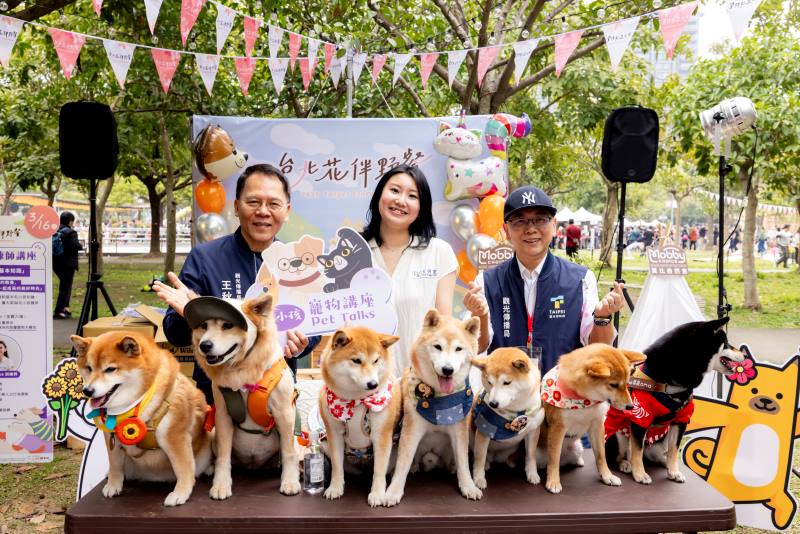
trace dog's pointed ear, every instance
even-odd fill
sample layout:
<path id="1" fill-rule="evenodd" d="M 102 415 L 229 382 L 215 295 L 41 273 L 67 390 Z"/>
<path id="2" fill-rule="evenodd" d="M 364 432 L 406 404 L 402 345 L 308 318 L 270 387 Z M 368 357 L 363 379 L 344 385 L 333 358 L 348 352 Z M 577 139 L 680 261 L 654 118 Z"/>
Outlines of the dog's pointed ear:
<path id="1" fill-rule="evenodd" d="M 76 335 L 72 335 L 70 338 L 71 341 L 76 350 L 77 354 L 82 357 L 86 355 L 92 342 L 93 338 L 86 338 Z"/>
<path id="2" fill-rule="evenodd" d="M 332 338 L 331 343 L 331 348 L 334 350 L 345 346 L 352 341 L 349 337 L 345 331 L 340 329 L 335 332 Z"/>
<path id="3" fill-rule="evenodd" d="M 471 364 L 475 367 L 482 371 L 482 372 L 486 370 L 488 362 L 488 358 L 471 358 Z"/>
<path id="4" fill-rule="evenodd" d="M 423 327 L 429 328 L 438 326 L 441 322 L 441 318 L 439 313 L 437 309 L 433 308 L 426 313 L 423 322 Z"/>
<path id="5" fill-rule="evenodd" d="M 272 311 L 273 299 L 271 294 L 264 292 L 248 301 L 247 303 L 249 308 L 253 314 L 264 316 L 269 315 Z"/>
<path id="6" fill-rule="evenodd" d="M 129 336 L 125 336 L 117 345 L 117 348 L 128 356 L 131 357 L 136 357 L 142 352 L 138 343 L 134 338 Z"/>
<path id="7" fill-rule="evenodd" d="M 636 351 L 621 349 L 621 351 L 624 355 L 629 361 L 630 363 L 634 364 L 642 362 L 646 360 L 647 356 L 644 354 Z"/>
<path id="8" fill-rule="evenodd" d="M 465 320 L 463 324 L 466 331 L 477 338 L 480 336 L 480 318 L 473 316 L 469 319 Z"/>
<path id="9" fill-rule="evenodd" d="M 729 316 L 725 316 L 708 322 L 707 325 L 711 328 L 714 333 L 721 331 L 728 322 L 729 320 Z"/>
<path id="10" fill-rule="evenodd" d="M 530 368 L 529 362 L 528 358 L 521 358 L 513 360 L 512 365 L 515 368 L 525 373 L 529 372 Z"/>
<path id="11" fill-rule="evenodd" d="M 587 375 L 597 378 L 607 378 L 611 376 L 611 370 L 607 364 L 601 361 L 596 361 L 589 363 L 587 369 Z"/>
<path id="12" fill-rule="evenodd" d="M 380 338 L 380 342 L 383 347 L 386 348 L 390 347 L 392 345 L 401 339 L 397 336 L 382 335 Z"/>

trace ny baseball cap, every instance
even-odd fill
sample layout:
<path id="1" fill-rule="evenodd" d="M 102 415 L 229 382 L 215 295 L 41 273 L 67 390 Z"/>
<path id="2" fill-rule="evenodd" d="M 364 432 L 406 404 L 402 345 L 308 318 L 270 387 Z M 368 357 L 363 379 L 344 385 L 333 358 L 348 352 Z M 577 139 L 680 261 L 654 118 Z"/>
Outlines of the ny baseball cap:
<path id="1" fill-rule="evenodd" d="M 523 186 L 516 189 L 510 193 L 505 203 L 504 210 L 504 221 L 507 222 L 514 213 L 520 210 L 530 208 L 541 208 L 550 211 L 553 216 L 557 211 L 548 195 L 542 190 L 533 186 Z"/>
<path id="2" fill-rule="evenodd" d="M 184 306 L 184 317 L 188 325 L 191 329 L 195 329 L 206 320 L 217 319 L 227 321 L 244 330 L 248 330 L 248 322 L 240 308 L 240 302 L 232 299 L 226 299 L 210 296 L 201 296 L 191 300 Z"/>

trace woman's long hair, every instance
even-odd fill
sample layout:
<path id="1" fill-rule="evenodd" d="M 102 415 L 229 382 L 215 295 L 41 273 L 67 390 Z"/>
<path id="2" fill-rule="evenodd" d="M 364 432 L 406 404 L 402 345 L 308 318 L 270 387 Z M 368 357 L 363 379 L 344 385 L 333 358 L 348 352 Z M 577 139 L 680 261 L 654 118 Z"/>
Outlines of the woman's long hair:
<path id="1" fill-rule="evenodd" d="M 423 172 L 416 166 L 411 166 L 403 164 L 389 170 L 382 176 L 376 186 L 367 211 L 367 223 L 362 234 L 365 240 L 375 239 L 376 243 L 381 246 L 383 241 L 380 235 L 381 217 L 379 210 L 379 202 L 383 191 L 390 178 L 398 174 L 408 174 L 415 183 L 419 195 L 420 207 L 418 215 L 409 228 L 409 232 L 412 237 L 418 238 L 418 242 L 414 248 L 425 248 L 433 237 L 436 237 L 436 230 L 432 212 L 432 199 L 429 184 Z"/>

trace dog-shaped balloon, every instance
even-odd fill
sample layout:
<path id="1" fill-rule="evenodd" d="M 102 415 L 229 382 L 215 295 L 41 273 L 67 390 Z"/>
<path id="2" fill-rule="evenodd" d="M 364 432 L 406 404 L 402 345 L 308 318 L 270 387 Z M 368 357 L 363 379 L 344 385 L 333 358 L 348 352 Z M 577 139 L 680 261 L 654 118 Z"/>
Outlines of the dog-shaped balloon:
<path id="1" fill-rule="evenodd" d="M 218 125 L 209 125 L 201 131 L 195 139 L 194 146 L 195 163 L 199 171 L 209 180 L 221 181 L 244 168 L 248 157 L 247 153 L 237 149 L 230 135 Z"/>

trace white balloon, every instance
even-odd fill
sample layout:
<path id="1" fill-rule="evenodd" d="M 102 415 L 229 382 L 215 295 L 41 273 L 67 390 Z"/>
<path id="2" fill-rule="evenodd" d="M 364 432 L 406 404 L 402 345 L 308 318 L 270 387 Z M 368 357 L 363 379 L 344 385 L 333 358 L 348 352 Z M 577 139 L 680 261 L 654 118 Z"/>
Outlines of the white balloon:
<path id="1" fill-rule="evenodd" d="M 466 241 L 475 234 L 477 230 L 476 223 L 476 212 L 472 207 L 466 204 L 459 204 L 453 208 L 450 214 L 450 226 L 454 233 L 462 239 Z"/>
<path id="2" fill-rule="evenodd" d="M 219 238 L 229 233 L 227 221 L 222 216 L 216 213 L 206 213 L 199 216 L 195 223 L 195 227 L 198 243 L 204 243 Z"/>
<path id="3" fill-rule="evenodd" d="M 489 249 L 497 246 L 497 242 L 491 237 L 485 234 L 478 233 L 471 236 L 468 240 L 466 246 L 466 251 L 468 258 L 472 264 L 476 267 L 478 266 L 478 253 L 480 250 Z"/>

